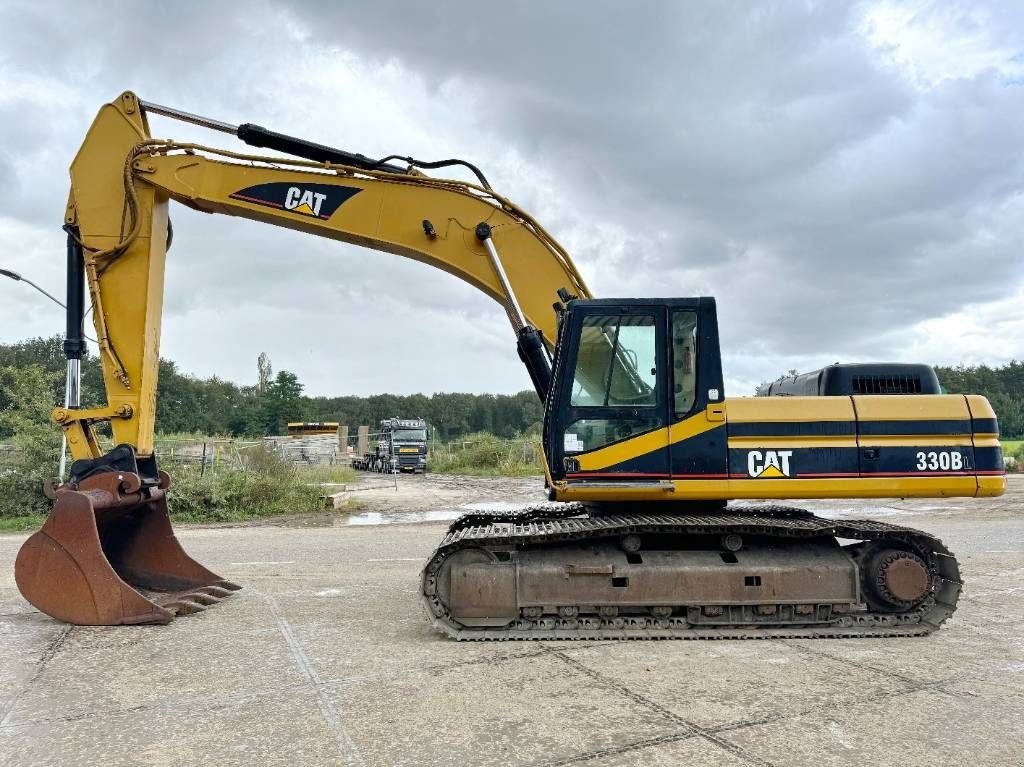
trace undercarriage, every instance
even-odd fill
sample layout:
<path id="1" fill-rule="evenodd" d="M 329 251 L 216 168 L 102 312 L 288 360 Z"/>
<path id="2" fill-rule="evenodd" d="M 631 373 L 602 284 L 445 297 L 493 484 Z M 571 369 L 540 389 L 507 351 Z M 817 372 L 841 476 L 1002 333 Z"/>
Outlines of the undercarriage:
<path id="1" fill-rule="evenodd" d="M 441 632 L 460 640 L 563 639 L 685 639 L 811 637 L 887 637 L 924 635 L 936 630 L 955 609 L 961 586 L 957 561 L 939 540 L 924 532 L 880 522 L 826 519 L 801 509 L 778 506 L 735 506 L 709 512 L 641 513 L 576 504 L 550 504 L 504 514 L 467 514 L 454 522 L 422 572 L 422 591 L 430 619 Z"/>

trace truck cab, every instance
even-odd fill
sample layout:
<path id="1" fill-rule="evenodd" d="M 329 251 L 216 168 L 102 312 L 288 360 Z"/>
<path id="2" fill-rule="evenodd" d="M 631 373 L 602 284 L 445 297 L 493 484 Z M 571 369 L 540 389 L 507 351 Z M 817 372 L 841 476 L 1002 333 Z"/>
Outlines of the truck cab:
<path id="1" fill-rule="evenodd" d="M 426 473 L 428 430 L 426 422 L 422 419 L 407 419 L 391 418 L 380 421 L 380 436 L 377 446 L 377 454 L 385 469 L 389 466 L 391 471 Z"/>

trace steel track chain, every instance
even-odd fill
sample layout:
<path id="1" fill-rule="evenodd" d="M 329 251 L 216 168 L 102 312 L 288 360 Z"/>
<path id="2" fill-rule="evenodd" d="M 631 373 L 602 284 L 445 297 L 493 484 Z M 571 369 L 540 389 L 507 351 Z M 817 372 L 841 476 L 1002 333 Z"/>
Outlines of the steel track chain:
<path id="1" fill-rule="evenodd" d="M 696 639 L 838 638 L 920 636 L 934 631 L 955 611 L 961 585 L 956 559 L 938 538 L 922 531 L 872 520 L 834 520 L 816 516 L 805 509 L 777 505 L 737 506 L 706 514 L 667 513 L 651 514 L 602 513 L 581 503 L 561 504 L 548 503 L 495 514 L 472 512 L 454 521 L 422 571 L 422 594 L 429 618 L 438 630 L 458 640 Z M 902 613 L 863 612 L 844 615 L 825 625 L 764 627 L 706 625 L 692 626 L 682 617 L 661 618 L 633 615 L 606 619 L 597 617 L 518 619 L 505 628 L 465 628 L 452 617 L 436 594 L 436 576 L 445 558 L 462 549 L 493 545 L 525 545 L 658 533 L 662 534 L 721 535 L 732 533 L 773 537 L 790 540 L 823 536 L 864 541 L 894 540 L 915 550 L 929 566 L 931 592 L 914 610 Z"/>

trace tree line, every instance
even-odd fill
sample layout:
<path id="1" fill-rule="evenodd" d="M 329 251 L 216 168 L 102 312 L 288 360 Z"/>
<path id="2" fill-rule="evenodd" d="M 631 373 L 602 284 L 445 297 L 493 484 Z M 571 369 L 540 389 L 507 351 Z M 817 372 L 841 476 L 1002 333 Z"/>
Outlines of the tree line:
<path id="1" fill-rule="evenodd" d="M 1001 435 L 1004 439 L 1015 440 L 1024 439 L 1024 362 L 1012 361 L 1003 367 L 990 367 L 986 365 L 946 367 L 934 367 L 935 371 L 942 386 L 948 393 L 967 393 L 984 395 L 989 401 L 998 416 Z"/>
<path id="2" fill-rule="evenodd" d="M 162 433 L 197 433 L 252 437 L 285 433 L 288 421 L 335 421 L 348 426 L 353 435 L 359 425 L 369 425 L 374 432 L 381 419 L 393 417 L 423 418 L 431 425 L 435 438 L 447 440 L 483 430 L 505 438 L 539 429 L 543 407 L 531 390 L 512 395 L 456 393 L 325 397 L 304 395 L 302 384 L 294 373 L 284 370 L 273 373 L 267 355 L 259 355 L 254 385 L 240 385 L 218 377 L 202 378 L 182 373 L 172 361 L 160 359 L 157 399 L 156 430 Z M 65 362 L 61 336 L 0 345 L 0 366 L 21 369 L 36 365 L 44 370 L 52 392 L 52 406 L 63 401 Z M 104 405 L 102 370 L 95 355 L 86 355 L 81 364 L 83 407 Z M 11 406 L 0 389 L 0 413 Z"/>
<path id="3" fill-rule="evenodd" d="M 394 417 L 424 418 L 431 425 L 437 438 L 447 440 L 483 430 L 506 438 L 538 430 L 543 416 L 542 407 L 532 390 L 510 395 L 455 393 L 319 397 L 307 396 L 295 373 L 283 370 L 273 374 L 267 355 L 259 355 L 254 385 L 240 385 L 217 377 L 201 378 L 180 372 L 173 361 L 160 360 L 156 429 L 163 433 L 192 432 L 250 437 L 285 433 L 287 421 L 336 421 L 354 431 L 358 425 L 376 427 L 380 419 Z M 1024 363 L 1014 361 L 1002 367 L 978 366 L 935 367 L 940 383 L 950 393 L 976 393 L 987 397 L 998 415 L 1003 438 L 1024 440 Z M 55 405 L 63 400 L 65 360 L 60 335 L 0 346 L 0 368 L 38 366 L 48 375 Z M 82 360 L 82 406 L 101 406 L 104 401 L 101 369 L 97 358 L 89 355 Z M 10 407 L 0 390 L 0 413 Z"/>

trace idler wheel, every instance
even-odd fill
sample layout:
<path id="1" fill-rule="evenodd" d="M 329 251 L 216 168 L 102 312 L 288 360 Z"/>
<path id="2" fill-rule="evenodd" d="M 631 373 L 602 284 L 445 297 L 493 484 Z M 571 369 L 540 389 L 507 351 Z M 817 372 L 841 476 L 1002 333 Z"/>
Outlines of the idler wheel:
<path id="1" fill-rule="evenodd" d="M 913 607 L 925 598 L 929 591 L 930 583 L 930 576 L 926 563 L 916 554 L 903 550 L 888 549 L 877 552 L 871 561 L 868 572 L 868 584 L 874 596 L 884 604 L 894 608 L 905 609 Z"/>
<path id="2" fill-rule="evenodd" d="M 622 536 L 620 544 L 622 550 L 627 553 L 635 553 L 641 550 L 642 544 L 642 540 L 639 535 L 630 535 Z"/>
<path id="3" fill-rule="evenodd" d="M 726 551 L 733 552 L 737 552 L 741 550 L 743 546 L 743 541 L 741 535 L 734 533 L 729 533 L 721 537 L 721 542 L 722 546 Z"/>

